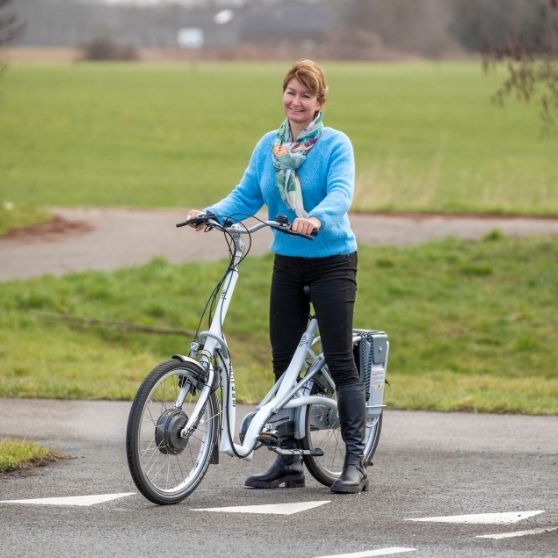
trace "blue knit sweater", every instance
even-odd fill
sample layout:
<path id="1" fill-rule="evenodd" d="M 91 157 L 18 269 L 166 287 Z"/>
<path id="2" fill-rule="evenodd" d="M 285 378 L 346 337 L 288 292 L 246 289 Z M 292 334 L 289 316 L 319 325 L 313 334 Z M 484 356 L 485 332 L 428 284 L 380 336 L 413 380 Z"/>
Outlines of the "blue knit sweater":
<path id="1" fill-rule="evenodd" d="M 275 231 L 270 250 L 280 255 L 315 258 L 349 254 L 355 251 L 357 246 L 355 236 L 350 226 L 348 214 L 353 195 L 355 171 L 353 148 L 348 137 L 340 131 L 325 127 L 318 141 L 309 152 L 306 159 L 297 172 L 302 188 L 304 207 L 308 214 L 320 220 L 321 226 L 318 236 L 312 241 Z M 205 209 L 214 213 L 221 222 L 228 217 L 239 220 L 255 215 L 263 205 L 267 205 L 269 218 L 273 219 L 278 215 L 286 215 L 291 222 L 297 216 L 283 202 L 276 184 L 272 158 L 272 147 L 277 131 L 273 131 L 264 135 L 257 144 L 240 182 L 226 198 Z"/>

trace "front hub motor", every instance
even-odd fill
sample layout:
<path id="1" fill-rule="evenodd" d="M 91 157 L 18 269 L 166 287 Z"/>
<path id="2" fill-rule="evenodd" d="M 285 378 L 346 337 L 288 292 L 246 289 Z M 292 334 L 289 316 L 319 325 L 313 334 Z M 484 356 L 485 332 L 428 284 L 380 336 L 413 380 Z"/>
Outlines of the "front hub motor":
<path id="1" fill-rule="evenodd" d="M 155 430 L 155 440 L 160 453 L 176 455 L 181 453 L 187 445 L 188 438 L 181 438 L 180 433 L 188 422 L 188 417 L 181 409 L 173 408 L 162 413 L 157 423 Z"/>

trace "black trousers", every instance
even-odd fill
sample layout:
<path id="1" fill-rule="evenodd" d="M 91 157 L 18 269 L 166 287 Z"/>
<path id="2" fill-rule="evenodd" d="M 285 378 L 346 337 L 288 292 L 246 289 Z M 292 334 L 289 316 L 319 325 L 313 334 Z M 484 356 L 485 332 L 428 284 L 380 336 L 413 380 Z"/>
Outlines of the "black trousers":
<path id="1" fill-rule="evenodd" d="M 270 337 L 271 341 L 274 373 L 277 379 L 286 370 L 302 334 L 306 330 L 310 309 L 310 301 L 302 288 L 309 286 L 311 299 L 317 319 L 322 342 L 322 347 L 328 367 L 337 386 L 359 383 L 359 377 L 352 350 L 352 327 L 356 288 L 357 256 L 356 252 L 348 255 L 341 255 L 322 258 L 302 258 L 276 255 L 274 261 L 270 301 Z"/>

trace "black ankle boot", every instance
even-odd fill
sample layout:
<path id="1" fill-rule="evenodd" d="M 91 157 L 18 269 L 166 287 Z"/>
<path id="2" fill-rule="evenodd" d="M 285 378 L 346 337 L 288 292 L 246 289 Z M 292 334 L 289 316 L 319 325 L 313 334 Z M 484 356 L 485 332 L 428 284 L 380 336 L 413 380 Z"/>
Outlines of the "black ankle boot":
<path id="1" fill-rule="evenodd" d="M 337 387 L 337 399 L 342 438 L 346 446 L 346 454 L 342 473 L 339 479 L 334 482 L 330 489 L 333 493 L 356 493 L 368 490 L 369 482 L 363 464 L 363 458 L 365 442 L 366 422 L 365 394 L 362 384 L 351 384 Z"/>
<path id="2" fill-rule="evenodd" d="M 261 474 L 248 477 L 245 482 L 245 486 L 249 487 L 266 489 L 271 488 L 276 488 L 283 484 L 288 488 L 305 487 L 302 456 L 298 455 L 283 455 L 279 454 L 276 460 L 267 471 Z M 282 441 L 280 447 L 286 449 L 293 449 L 298 447 L 296 440 L 293 438 Z"/>

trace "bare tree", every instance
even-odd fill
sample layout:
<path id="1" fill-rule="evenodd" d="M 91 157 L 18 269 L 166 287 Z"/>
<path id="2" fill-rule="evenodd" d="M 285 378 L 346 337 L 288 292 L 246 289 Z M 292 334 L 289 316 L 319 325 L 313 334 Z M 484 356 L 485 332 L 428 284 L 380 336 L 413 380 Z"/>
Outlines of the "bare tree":
<path id="1" fill-rule="evenodd" d="M 402 53 L 435 58 L 462 52 L 462 49 L 449 29 L 454 19 L 454 0 L 382 0 L 338 0 L 330 4 L 335 7 L 338 21 L 336 27 L 337 43 L 350 50 L 349 55 L 353 57 L 358 54 L 363 58 L 369 58 L 384 53 Z"/>
<path id="2" fill-rule="evenodd" d="M 16 13 L 12 6 L 12 0 L 0 0 L 0 47 L 4 46 L 13 40 L 18 34 L 21 31 L 22 25 L 18 20 Z"/>
<path id="3" fill-rule="evenodd" d="M 538 105 L 544 133 L 556 128 L 555 115 L 558 110 L 558 0 L 544 0 L 540 3 L 531 5 L 533 10 L 537 10 L 533 25 L 529 31 L 511 33 L 505 42 L 497 47 L 488 42 L 482 50 L 484 71 L 492 69 L 498 64 L 505 64 L 507 69 L 507 78 L 495 93 L 493 99 L 501 105 L 509 95 L 514 94 L 519 99 L 526 102 L 534 102 Z"/>
<path id="4" fill-rule="evenodd" d="M 11 4 L 13 0 L 0 0 L 0 50 L 13 40 L 14 40 L 21 30 L 23 25 L 19 22 L 16 14 Z M 4 67 L 0 56 L 0 70 Z"/>

